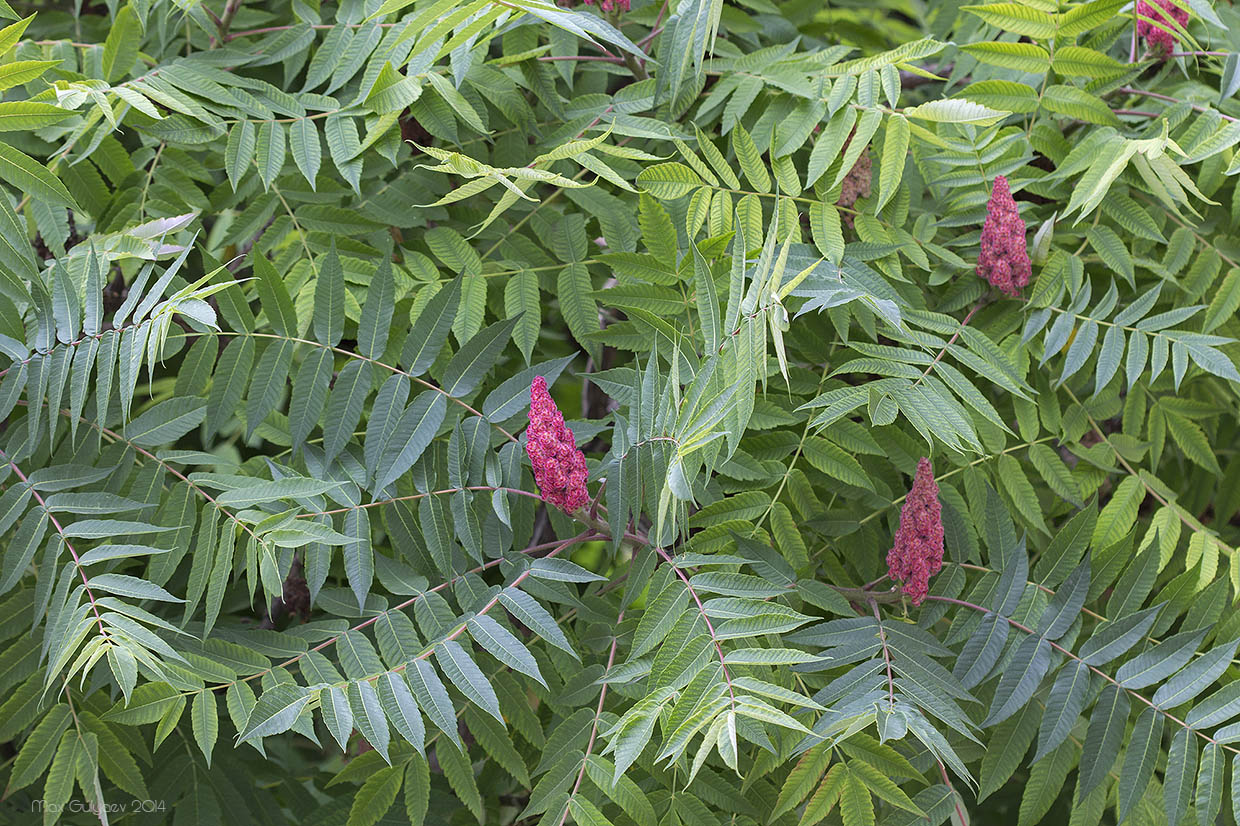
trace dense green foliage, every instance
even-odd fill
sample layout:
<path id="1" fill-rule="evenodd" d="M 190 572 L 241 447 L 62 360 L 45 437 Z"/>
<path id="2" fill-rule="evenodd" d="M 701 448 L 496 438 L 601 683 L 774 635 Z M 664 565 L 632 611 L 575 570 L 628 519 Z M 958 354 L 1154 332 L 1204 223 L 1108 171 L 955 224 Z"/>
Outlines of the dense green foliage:
<path id="1" fill-rule="evenodd" d="M 979 823 L 1233 823 L 1240 813 L 1240 611 L 1240 415 L 1240 186 L 1240 13 L 1204 0 L 1164 0 L 1165 17 L 1123 0 L 962 3 L 652 0 L 560 7 L 546 0 L 135 1 L 38 9 L 0 0 L 0 774 L 5 822 L 660 826 Z M 572 516 L 541 501 L 523 435 L 533 378 L 543 375 L 588 459 L 590 505 Z M 938 482 L 947 558 L 918 606 L 884 575 L 910 480 L 923 455 Z M 1017 297 L 1000 294 L 974 272 L 996 177 L 1006 176 L 1027 230 L 1034 277 Z M 1137 35 L 1161 19 L 1177 52 Z"/>

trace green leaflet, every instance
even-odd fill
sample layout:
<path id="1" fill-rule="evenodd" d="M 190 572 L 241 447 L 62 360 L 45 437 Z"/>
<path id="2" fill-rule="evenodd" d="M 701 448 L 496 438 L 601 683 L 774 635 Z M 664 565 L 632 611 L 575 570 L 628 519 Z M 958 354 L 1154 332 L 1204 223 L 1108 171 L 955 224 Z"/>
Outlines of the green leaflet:
<path id="1" fill-rule="evenodd" d="M 454 741 L 459 743 L 455 721 L 455 710 L 444 686 L 434 669 L 426 660 L 416 659 L 411 662 L 405 676 L 421 709 L 441 731 Z"/>
<path id="2" fill-rule="evenodd" d="M 1130 707 L 1130 702 L 1124 690 L 1114 685 L 1107 685 L 1104 689 L 1090 717 L 1082 760 L 1079 787 L 1082 796 L 1088 793 L 1103 780 L 1115 762 L 1125 730 Z"/>
<path id="3" fill-rule="evenodd" d="M 1156 758 L 1160 747 L 1164 717 L 1154 709 L 1148 707 L 1138 717 L 1129 746 L 1126 752 L 1120 775 L 1120 799 L 1119 816 L 1121 820 L 1130 812 L 1140 796 L 1144 793 L 1152 775 Z"/>

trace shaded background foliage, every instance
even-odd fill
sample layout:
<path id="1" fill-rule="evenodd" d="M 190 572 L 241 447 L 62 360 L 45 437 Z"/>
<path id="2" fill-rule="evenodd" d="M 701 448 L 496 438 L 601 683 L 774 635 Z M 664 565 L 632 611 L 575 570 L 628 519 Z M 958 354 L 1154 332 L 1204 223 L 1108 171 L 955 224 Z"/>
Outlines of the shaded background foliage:
<path id="1" fill-rule="evenodd" d="M 1237 397 L 1240 34 L 1232 6 L 1195 0 L 988 3 L 621 2 L 563 8 L 541 0 L 368 0 L 337 5 L 149 0 L 47 8 L 0 1 L 0 543 L 0 738 L 9 822 L 248 823 L 814 824 L 1235 822 L 1240 734 Z M 543 377 L 588 461 L 590 504 L 570 515 L 540 500 L 523 433 L 535 377 Z M 911 480 L 922 456 L 932 460 L 911 500 L 941 518 L 947 554 L 917 606 L 885 574 Z M 1018 245 L 1024 223 L 1033 280 L 1005 296 L 977 275 Z"/>

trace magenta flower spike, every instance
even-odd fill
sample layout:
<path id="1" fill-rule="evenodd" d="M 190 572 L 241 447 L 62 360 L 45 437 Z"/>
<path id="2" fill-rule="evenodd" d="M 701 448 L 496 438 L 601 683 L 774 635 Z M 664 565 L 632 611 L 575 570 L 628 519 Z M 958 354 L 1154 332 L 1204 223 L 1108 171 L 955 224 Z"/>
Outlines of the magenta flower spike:
<path id="1" fill-rule="evenodd" d="M 1181 27 L 1186 26 L 1190 13 L 1169 0 L 1158 0 L 1154 3 L 1139 1 L 1136 5 L 1137 15 L 1148 19 L 1137 19 L 1137 34 L 1144 38 L 1151 51 L 1165 56 L 1174 50 L 1177 38 L 1169 21 L 1173 19 Z M 1166 24 L 1161 26 L 1149 21 L 1150 20 Z"/>
<path id="2" fill-rule="evenodd" d="M 927 597 L 929 578 L 941 570 L 944 550 L 944 534 L 937 486 L 930 461 L 924 457 L 919 460 L 913 484 L 902 508 L 900 524 L 887 557 L 889 575 L 892 579 L 903 583 L 903 592 L 917 606 Z"/>
<path id="3" fill-rule="evenodd" d="M 1031 278 L 1031 265 L 1027 248 L 1025 226 L 1010 191 L 1007 179 L 1003 176 L 996 176 L 987 208 L 987 214 L 981 235 L 981 249 L 978 260 L 977 274 L 1009 296 L 1017 296 Z"/>
<path id="4" fill-rule="evenodd" d="M 548 391 L 545 378 L 539 376 L 534 378 L 530 390 L 529 425 L 526 432 L 526 451 L 531 461 L 536 482 L 544 500 L 571 514 L 583 508 L 589 500 L 586 482 L 588 473 L 583 452 L 576 447 L 574 436 Z"/>
<path id="5" fill-rule="evenodd" d="M 600 7 L 605 12 L 609 12 L 615 9 L 625 12 L 630 10 L 631 0 L 601 0 Z M 584 0 L 587 5 L 593 5 L 594 0 Z"/>

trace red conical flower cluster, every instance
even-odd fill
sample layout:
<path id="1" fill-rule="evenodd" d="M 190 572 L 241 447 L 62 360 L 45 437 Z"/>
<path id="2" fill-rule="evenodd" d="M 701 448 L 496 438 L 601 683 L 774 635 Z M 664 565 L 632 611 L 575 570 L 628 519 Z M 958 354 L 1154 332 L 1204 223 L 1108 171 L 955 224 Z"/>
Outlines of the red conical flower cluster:
<path id="1" fill-rule="evenodd" d="M 1010 191 L 1007 179 L 1003 176 L 996 176 L 987 208 L 987 214 L 981 235 L 981 247 L 977 268 L 978 275 L 1008 295 L 1017 296 L 1031 278 L 1031 265 L 1026 244 L 1026 229 Z"/>
<path id="2" fill-rule="evenodd" d="M 622 11 L 629 11 L 631 0 L 601 0 L 600 7 L 605 12 L 609 12 L 616 8 Z M 594 0 L 583 0 L 588 5 L 593 5 Z"/>
<path id="3" fill-rule="evenodd" d="M 1161 24 L 1157 25 L 1144 19 L 1137 19 L 1137 33 L 1146 40 L 1147 45 L 1153 52 L 1165 55 L 1173 51 L 1177 40 L 1174 28 L 1170 23 L 1172 19 L 1182 27 L 1186 25 L 1189 17 L 1189 11 L 1168 0 L 1157 0 L 1156 4 L 1140 1 L 1136 5 L 1136 11 L 1138 15 Z"/>
<path id="4" fill-rule="evenodd" d="M 584 455 L 576 446 L 574 436 L 547 390 L 546 380 L 540 376 L 534 378 L 530 390 L 529 425 L 526 432 L 526 451 L 531 461 L 536 482 L 545 500 L 571 514 L 584 507 L 589 499 L 586 483 L 588 473 Z"/>
<path id="5" fill-rule="evenodd" d="M 903 591 L 915 605 L 920 605 L 927 595 L 929 579 L 941 569 L 944 549 L 944 538 L 937 484 L 929 460 L 923 457 L 919 461 L 913 484 L 902 508 L 900 524 L 895 536 L 894 544 L 887 557 L 890 578 L 904 583 Z"/>

